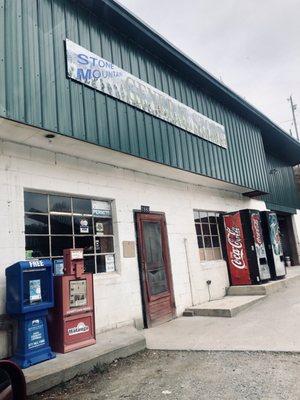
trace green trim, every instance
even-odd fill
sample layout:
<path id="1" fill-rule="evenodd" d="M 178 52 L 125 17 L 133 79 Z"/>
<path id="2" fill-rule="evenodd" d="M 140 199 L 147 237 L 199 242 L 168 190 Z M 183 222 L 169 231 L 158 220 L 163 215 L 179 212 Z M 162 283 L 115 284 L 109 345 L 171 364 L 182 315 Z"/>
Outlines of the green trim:
<path id="1" fill-rule="evenodd" d="M 293 208 L 287 207 L 272 203 L 268 202 L 265 202 L 267 208 L 273 211 L 281 212 L 285 212 L 291 214 L 296 214 L 297 212 L 297 210 Z"/>
<path id="2" fill-rule="evenodd" d="M 262 198 L 265 202 L 274 206 L 281 207 L 294 210 L 300 207 L 300 203 L 299 194 L 296 188 L 293 168 L 289 165 L 283 161 L 267 153 L 266 155 L 267 167 L 267 172 L 269 187 L 269 194 L 262 196 Z"/>

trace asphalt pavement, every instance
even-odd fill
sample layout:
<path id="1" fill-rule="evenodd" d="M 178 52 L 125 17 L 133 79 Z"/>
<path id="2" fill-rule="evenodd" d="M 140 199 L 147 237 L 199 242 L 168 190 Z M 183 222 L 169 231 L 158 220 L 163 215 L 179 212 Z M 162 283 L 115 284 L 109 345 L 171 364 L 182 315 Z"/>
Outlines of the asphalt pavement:
<path id="1" fill-rule="evenodd" d="M 206 317 L 182 317 L 162 325 L 143 331 L 149 349 L 126 359 L 117 360 L 108 366 L 96 365 L 93 372 L 74 379 L 57 387 L 46 393 L 37 395 L 32 399 L 81 400 L 159 400 L 163 399 L 184 400 L 300 400 L 300 281 L 295 280 L 287 287 L 273 294 L 232 318 Z"/>
<path id="2" fill-rule="evenodd" d="M 248 352 L 189 352 L 145 351 L 134 356 L 115 362 L 106 369 L 99 370 L 95 368 L 94 372 L 82 377 L 77 378 L 47 393 L 38 395 L 34 400 L 74 400 L 208 400 L 300 400 L 300 354 Z"/>

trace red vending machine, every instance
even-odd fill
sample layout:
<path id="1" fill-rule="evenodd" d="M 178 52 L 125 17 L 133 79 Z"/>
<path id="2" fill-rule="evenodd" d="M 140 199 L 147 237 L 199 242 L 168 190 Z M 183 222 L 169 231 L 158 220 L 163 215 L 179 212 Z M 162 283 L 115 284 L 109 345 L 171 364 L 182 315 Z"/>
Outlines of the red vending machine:
<path id="1" fill-rule="evenodd" d="M 54 351 L 64 353 L 88 346 L 96 343 L 95 334 L 93 277 L 92 273 L 84 273 L 83 249 L 66 249 L 64 252 L 64 275 L 54 277 L 54 290 L 55 306 L 49 314 L 49 330 L 50 342 Z"/>
<path id="2" fill-rule="evenodd" d="M 231 285 L 244 285 L 259 284 L 270 279 L 270 274 L 264 242 L 259 211 L 246 209 L 222 215 L 224 227 L 225 245 L 224 245 L 226 252 Z"/>

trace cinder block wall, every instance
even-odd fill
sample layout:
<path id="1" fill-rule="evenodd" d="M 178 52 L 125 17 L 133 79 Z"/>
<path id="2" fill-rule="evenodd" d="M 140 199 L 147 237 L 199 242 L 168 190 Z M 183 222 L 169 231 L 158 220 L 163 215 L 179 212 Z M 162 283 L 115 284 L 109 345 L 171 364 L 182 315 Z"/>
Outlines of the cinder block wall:
<path id="1" fill-rule="evenodd" d="M 29 189 L 66 194 L 80 195 L 114 200 L 114 216 L 116 237 L 117 269 L 115 273 L 94 275 L 97 332 L 129 324 L 142 325 L 142 311 L 137 258 L 123 258 L 121 250 L 123 241 L 136 241 L 133 213 L 133 209 L 139 209 L 142 204 L 149 205 L 152 211 L 165 212 L 168 232 L 177 316 L 181 315 L 185 308 L 191 305 L 192 301 L 187 264 L 187 259 L 191 272 L 193 296 L 195 304 L 209 300 L 206 280 L 211 280 L 211 294 L 213 299 L 220 298 L 225 294 L 225 290 L 229 283 L 225 261 L 216 261 L 200 263 L 193 217 L 193 209 L 199 209 L 215 211 L 230 211 L 243 208 L 265 209 L 265 202 L 251 200 L 233 192 L 211 189 L 161 178 L 90 161 L 84 159 L 86 143 L 78 142 L 82 149 L 82 159 L 10 142 L 2 141 L 0 157 L 0 255 L 0 314 L 5 313 L 5 267 L 25 257 L 24 216 L 23 194 L 25 189 Z M 184 242 L 186 238 L 186 249 Z"/>
<path id="2" fill-rule="evenodd" d="M 295 237 L 296 250 L 297 254 L 297 259 L 295 262 L 298 264 L 300 264 L 300 210 L 297 210 L 297 213 L 292 216 L 292 221 L 293 229 Z"/>

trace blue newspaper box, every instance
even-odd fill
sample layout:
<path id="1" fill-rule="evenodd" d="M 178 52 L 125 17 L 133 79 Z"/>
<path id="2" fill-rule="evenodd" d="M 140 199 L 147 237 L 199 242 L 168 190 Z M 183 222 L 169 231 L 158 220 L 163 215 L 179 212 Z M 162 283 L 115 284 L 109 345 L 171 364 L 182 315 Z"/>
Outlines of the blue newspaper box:
<path id="1" fill-rule="evenodd" d="M 49 308 L 53 307 L 54 303 L 52 262 L 49 260 L 33 260 L 29 261 L 21 261 L 12 265 L 6 269 L 6 312 L 18 321 L 18 328 L 17 346 L 13 359 L 22 369 L 38 363 L 56 357 L 49 345 L 47 323 L 46 318 Z"/>

